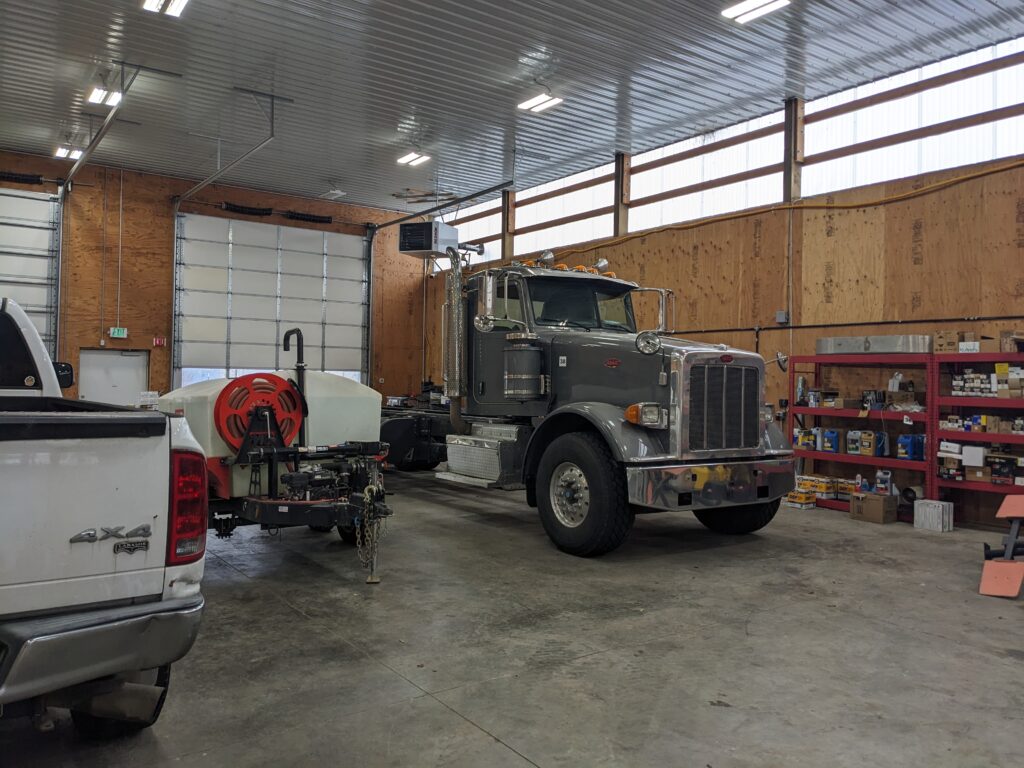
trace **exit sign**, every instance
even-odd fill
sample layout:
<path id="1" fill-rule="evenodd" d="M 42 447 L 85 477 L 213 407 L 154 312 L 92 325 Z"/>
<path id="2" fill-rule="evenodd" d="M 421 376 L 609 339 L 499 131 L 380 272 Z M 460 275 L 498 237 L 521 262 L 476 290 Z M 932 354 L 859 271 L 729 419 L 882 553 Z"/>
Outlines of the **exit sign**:
<path id="1" fill-rule="evenodd" d="M 125 327 L 111 327 L 109 330 L 109 334 L 110 338 L 115 339 L 126 339 L 128 336 L 128 329 Z"/>

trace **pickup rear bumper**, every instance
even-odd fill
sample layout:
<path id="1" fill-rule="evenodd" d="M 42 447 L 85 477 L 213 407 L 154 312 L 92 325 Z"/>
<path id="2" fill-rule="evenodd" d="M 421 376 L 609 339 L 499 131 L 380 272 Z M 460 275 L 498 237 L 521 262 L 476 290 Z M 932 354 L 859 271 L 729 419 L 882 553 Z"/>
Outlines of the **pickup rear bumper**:
<path id="1" fill-rule="evenodd" d="M 767 459 L 699 464 L 645 465 L 631 465 L 626 467 L 627 486 L 630 504 L 659 510 L 705 510 L 768 502 L 781 497 L 794 488 L 795 459 L 789 455 Z"/>
<path id="2" fill-rule="evenodd" d="M 204 604 L 203 596 L 199 596 L 123 607 L 4 622 L 0 621 L 0 705 L 24 700 L 113 674 L 155 668 L 177 661 L 189 651 L 197 635 Z"/>

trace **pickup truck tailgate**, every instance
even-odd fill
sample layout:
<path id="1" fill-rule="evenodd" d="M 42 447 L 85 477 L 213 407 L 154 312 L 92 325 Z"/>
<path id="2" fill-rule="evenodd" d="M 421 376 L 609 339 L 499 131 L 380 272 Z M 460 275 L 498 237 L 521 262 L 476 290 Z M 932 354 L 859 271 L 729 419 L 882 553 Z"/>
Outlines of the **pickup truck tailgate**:
<path id="1" fill-rule="evenodd" d="M 0 616 L 156 596 L 162 593 L 167 541 L 169 493 L 170 436 L 166 416 L 156 412 L 76 413 L 12 412 L 0 412 L 0 597 Z"/>

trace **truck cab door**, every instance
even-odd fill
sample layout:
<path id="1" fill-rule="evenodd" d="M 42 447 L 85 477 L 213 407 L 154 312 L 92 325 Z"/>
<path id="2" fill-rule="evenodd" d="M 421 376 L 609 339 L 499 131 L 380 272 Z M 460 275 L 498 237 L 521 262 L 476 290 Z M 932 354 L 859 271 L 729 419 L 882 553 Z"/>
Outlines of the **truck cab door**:
<path id="1" fill-rule="evenodd" d="M 522 298 L 523 293 L 518 279 L 497 280 L 494 307 L 497 318 L 491 331 L 483 332 L 475 328 L 472 323 L 468 323 L 472 336 L 470 370 L 472 386 L 471 399 L 480 404 L 492 404 L 505 403 L 504 392 L 504 351 L 507 344 L 505 337 L 509 332 L 524 329 L 521 323 L 525 320 Z M 485 312 L 483 298 L 478 291 L 475 295 L 475 305 L 470 307 L 469 318 Z M 506 302 L 506 288 L 508 293 Z"/>

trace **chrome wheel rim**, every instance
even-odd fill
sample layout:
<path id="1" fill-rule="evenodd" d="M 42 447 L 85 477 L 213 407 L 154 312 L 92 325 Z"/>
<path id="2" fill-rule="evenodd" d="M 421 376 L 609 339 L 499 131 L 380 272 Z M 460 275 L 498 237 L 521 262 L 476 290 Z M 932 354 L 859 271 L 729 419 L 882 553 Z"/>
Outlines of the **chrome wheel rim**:
<path id="1" fill-rule="evenodd" d="M 583 523 L 589 511 L 590 499 L 589 485 L 583 472 L 578 466 L 570 462 L 564 462 L 557 466 L 552 475 L 549 487 L 549 495 L 551 506 L 557 520 L 566 527 L 575 528 Z"/>

